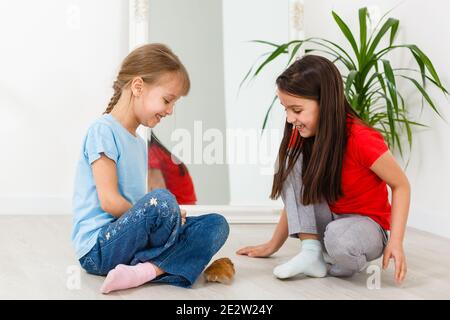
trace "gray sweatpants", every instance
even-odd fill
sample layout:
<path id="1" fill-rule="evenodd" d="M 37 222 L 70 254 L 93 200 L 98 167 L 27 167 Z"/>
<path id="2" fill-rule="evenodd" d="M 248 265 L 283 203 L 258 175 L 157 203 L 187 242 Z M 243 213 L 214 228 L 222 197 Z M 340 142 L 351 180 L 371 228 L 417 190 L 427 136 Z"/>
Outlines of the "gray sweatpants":
<path id="1" fill-rule="evenodd" d="M 298 238 L 298 233 L 309 233 L 318 235 L 324 249 L 335 263 L 330 267 L 329 274 L 333 276 L 350 276 L 363 270 L 369 261 L 377 259 L 381 256 L 388 240 L 388 234 L 377 222 L 366 216 L 355 214 L 336 214 L 331 211 L 326 201 L 318 204 L 304 206 L 301 202 L 300 195 L 302 183 L 302 155 L 300 155 L 291 172 L 284 183 L 281 196 L 284 203 L 287 214 L 289 235 Z"/>

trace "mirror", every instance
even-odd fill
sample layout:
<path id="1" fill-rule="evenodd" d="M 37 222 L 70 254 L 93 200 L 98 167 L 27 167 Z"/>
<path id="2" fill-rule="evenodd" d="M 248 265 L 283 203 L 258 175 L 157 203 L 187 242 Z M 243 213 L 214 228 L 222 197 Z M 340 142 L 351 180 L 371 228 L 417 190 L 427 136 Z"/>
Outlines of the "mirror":
<path id="1" fill-rule="evenodd" d="M 239 92 L 239 85 L 249 68 L 261 53 L 261 48 L 247 41 L 255 39 L 262 39 L 280 42 L 288 40 L 288 4 L 274 7 L 260 1 L 184 0 L 151 0 L 149 8 L 149 42 L 161 42 L 167 44 L 179 57 L 188 70 L 191 80 L 191 90 L 188 96 L 180 99 L 172 116 L 164 119 L 152 132 L 158 142 L 185 164 L 187 172 L 192 179 L 193 190 L 187 187 L 184 197 L 192 199 L 192 191 L 195 191 L 196 205 L 269 205 L 274 203 L 269 198 L 272 183 L 273 167 L 284 125 L 284 113 L 280 105 L 274 106 L 266 129 L 262 134 L 261 129 L 266 111 L 275 94 L 275 72 L 267 74 Z M 156 186 L 164 175 L 155 163 L 155 173 L 150 169 L 149 177 Z M 182 167 L 170 166 L 166 174 L 172 177 L 176 171 L 183 172 Z M 276 21 L 286 21 L 286 25 L 272 25 L 268 22 L 276 16 Z M 273 70 L 283 70 L 283 62 L 274 62 Z M 189 185 L 188 178 L 179 177 L 180 184 Z M 167 159 L 165 155 L 155 148 L 155 153 Z M 254 25 L 248 23 L 250 14 Z"/>

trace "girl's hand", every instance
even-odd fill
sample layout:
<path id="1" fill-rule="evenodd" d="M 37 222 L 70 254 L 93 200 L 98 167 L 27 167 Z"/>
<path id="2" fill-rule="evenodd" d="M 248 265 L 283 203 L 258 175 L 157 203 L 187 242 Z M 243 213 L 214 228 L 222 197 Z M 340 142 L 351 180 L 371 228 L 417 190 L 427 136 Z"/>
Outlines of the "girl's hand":
<path id="1" fill-rule="evenodd" d="M 406 259 L 402 245 L 403 244 L 389 241 L 384 251 L 383 256 L 383 269 L 386 269 L 388 266 L 391 258 L 394 258 L 395 266 L 395 280 L 399 285 L 405 278 L 407 270 Z"/>
<path id="2" fill-rule="evenodd" d="M 186 210 L 180 208 L 181 216 L 181 223 L 183 226 L 186 222 L 186 214 L 187 214 Z"/>
<path id="3" fill-rule="evenodd" d="M 239 255 L 246 255 L 250 257 L 256 257 L 254 258 L 261 257 L 268 257 L 270 256 L 277 251 L 275 247 L 270 243 L 272 242 L 268 242 L 263 244 L 255 246 L 250 246 L 242 248 L 236 252 Z"/>

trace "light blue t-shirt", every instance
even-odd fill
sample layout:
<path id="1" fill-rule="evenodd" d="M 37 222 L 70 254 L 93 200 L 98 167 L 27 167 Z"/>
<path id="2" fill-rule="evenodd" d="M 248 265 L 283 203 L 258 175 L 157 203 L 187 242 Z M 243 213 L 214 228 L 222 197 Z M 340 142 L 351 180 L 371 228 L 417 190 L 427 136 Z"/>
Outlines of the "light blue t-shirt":
<path id="1" fill-rule="evenodd" d="M 76 173 L 72 203 L 73 209 L 73 226 L 71 239 L 76 252 L 77 260 L 89 252 L 95 244 L 101 228 L 116 218 L 102 210 L 100 204 L 95 183 L 93 176 L 91 164 L 100 157 L 102 152 L 116 163 L 118 179 L 118 189 L 121 195 L 133 205 L 146 194 L 147 158 L 147 148 L 145 140 L 138 135 L 134 136 L 111 115 L 107 114 L 99 118 L 90 126 L 84 139 Z"/>

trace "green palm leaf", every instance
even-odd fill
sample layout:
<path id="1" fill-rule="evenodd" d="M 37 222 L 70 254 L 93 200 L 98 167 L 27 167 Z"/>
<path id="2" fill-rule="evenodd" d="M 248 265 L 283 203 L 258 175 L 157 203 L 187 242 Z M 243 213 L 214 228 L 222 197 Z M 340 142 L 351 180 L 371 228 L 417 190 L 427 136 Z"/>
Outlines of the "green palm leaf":
<path id="1" fill-rule="evenodd" d="M 269 47 L 273 50 L 260 56 L 245 75 L 239 87 L 258 76 L 263 69 L 273 61 L 283 55 L 288 54 L 287 65 L 289 65 L 297 55 L 300 48 L 304 48 L 306 54 L 315 52 L 329 56 L 334 63 L 341 63 L 344 70 L 341 70 L 344 81 L 344 92 L 352 108 L 366 121 L 382 133 L 390 147 L 397 148 L 402 156 L 401 134 L 405 134 L 410 150 L 413 142 L 413 127 L 421 127 L 428 128 L 428 126 L 410 119 L 408 115 L 408 107 L 397 83 L 398 78 L 405 79 L 413 84 L 422 99 L 424 105 L 429 105 L 432 111 L 442 118 L 440 111 L 427 90 L 427 84 L 430 83 L 440 90 L 445 97 L 449 95 L 429 57 L 416 44 L 394 44 L 399 27 L 399 19 L 386 17 L 393 10 L 389 11 L 381 18 L 368 38 L 367 21 L 370 17 L 366 8 L 360 8 L 358 12 L 359 24 L 359 43 L 356 42 L 354 35 L 346 23 L 336 12 L 332 11 L 332 16 L 337 26 L 354 52 L 348 52 L 343 49 L 343 45 L 324 38 L 312 37 L 302 40 L 290 41 L 279 45 L 268 41 L 256 40 L 252 42 Z M 408 49 L 419 69 L 405 67 L 393 67 L 386 55 L 391 52 L 400 49 Z M 275 95 L 265 114 L 262 129 L 266 127 L 269 115 L 277 99 Z M 258 65 L 261 57 L 266 58 Z"/>

